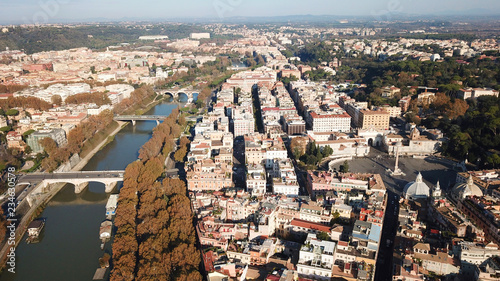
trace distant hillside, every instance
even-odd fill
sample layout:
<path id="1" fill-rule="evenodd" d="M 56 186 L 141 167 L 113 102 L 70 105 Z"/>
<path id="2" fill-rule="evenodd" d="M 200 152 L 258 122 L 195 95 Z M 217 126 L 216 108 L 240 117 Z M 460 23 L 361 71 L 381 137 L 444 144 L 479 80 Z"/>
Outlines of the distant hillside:
<path id="1" fill-rule="evenodd" d="M 125 42 L 130 43 L 137 41 L 139 36 L 148 35 L 167 35 L 170 39 L 186 38 L 193 32 L 208 32 L 200 26 L 185 24 L 159 24 L 146 27 L 135 25 L 100 25 L 89 25 L 73 27 L 18 27 L 12 28 L 6 33 L 0 33 L 0 50 L 4 50 L 8 46 L 11 50 L 20 49 L 24 49 L 29 54 L 44 51 L 69 49 L 79 47 L 88 47 L 93 49 L 97 49 Z"/>

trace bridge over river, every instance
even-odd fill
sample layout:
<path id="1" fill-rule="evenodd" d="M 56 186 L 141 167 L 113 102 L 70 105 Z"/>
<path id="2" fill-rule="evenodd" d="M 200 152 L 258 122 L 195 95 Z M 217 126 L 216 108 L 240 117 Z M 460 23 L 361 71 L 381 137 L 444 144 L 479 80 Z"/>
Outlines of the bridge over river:
<path id="1" fill-rule="evenodd" d="M 96 182 L 104 184 L 106 193 L 111 192 L 118 182 L 123 181 L 124 170 L 117 170 L 113 171 L 86 171 L 66 172 L 44 173 L 23 174 L 19 179 L 19 184 L 29 184 L 42 183 L 42 189 L 47 188 L 50 184 L 63 183 L 73 184 L 75 187 L 75 193 L 81 193 L 87 186 L 89 182 Z M 177 175 L 179 169 L 171 169 L 166 171 L 166 175 Z"/>
<path id="2" fill-rule="evenodd" d="M 168 117 L 167 116 L 159 115 L 117 115 L 112 118 L 116 121 L 131 121 L 134 126 L 135 126 L 136 122 L 139 121 L 156 121 L 158 126 L 159 122 L 163 120 Z"/>

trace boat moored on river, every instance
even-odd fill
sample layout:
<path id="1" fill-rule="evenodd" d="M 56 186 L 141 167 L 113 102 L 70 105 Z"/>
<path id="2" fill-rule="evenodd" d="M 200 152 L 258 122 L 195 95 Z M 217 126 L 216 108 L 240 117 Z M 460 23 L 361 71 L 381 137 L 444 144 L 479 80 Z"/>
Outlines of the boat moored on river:
<path id="1" fill-rule="evenodd" d="M 28 230 L 27 228 L 28 234 L 27 243 L 35 243 L 39 242 L 39 237 L 44 227 L 45 223 L 45 218 L 41 218 L 33 221 L 28 225 Z"/>

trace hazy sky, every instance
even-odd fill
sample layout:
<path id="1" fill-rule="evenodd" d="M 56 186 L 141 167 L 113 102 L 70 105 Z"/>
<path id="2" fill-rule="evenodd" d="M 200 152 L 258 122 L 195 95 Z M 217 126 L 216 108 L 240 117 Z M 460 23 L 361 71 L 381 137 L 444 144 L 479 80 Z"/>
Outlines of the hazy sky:
<path id="1" fill-rule="evenodd" d="M 93 18 L 119 19 L 123 18 L 160 19 L 184 18 L 189 17 L 223 19 L 236 16 L 276 16 L 305 14 L 320 15 L 366 15 L 380 18 L 394 13 L 427 14 L 445 13 L 450 14 L 454 12 L 464 13 L 464 11 L 473 10 L 474 14 L 484 12 L 490 14 L 500 14 L 500 1 L 496 0 L 418 0 L 309 0 L 190 0 L 93 0 L 0 0 L 0 22 L 35 23 L 55 22 L 59 19 L 72 20 L 79 20 Z"/>

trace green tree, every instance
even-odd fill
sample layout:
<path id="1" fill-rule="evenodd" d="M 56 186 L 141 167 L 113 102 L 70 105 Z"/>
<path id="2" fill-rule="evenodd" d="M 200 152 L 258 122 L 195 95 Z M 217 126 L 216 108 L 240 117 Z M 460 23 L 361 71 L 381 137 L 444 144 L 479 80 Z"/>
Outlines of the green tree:
<path id="1" fill-rule="evenodd" d="M 500 155 L 499 155 L 495 153 L 495 154 L 490 155 L 487 159 L 487 163 L 491 164 L 492 165 L 494 166 L 492 167 L 496 167 L 500 166 Z"/>
<path id="2" fill-rule="evenodd" d="M 199 109 L 203 107 L 204 105 L 204 104 L 203 100 L 199 99 L 197 99 L 195 103 L 197 109 Z"/>
<path id="3" fill-rule="evenodd" d="M 25 139 L 30 135 L 36 131 L 32 129 L 31 129 L 27 131 L 22 134 L 23 139 Z"/>
<path id="4" fill-rule="evenodd" d="M 340 172 L 345 173 L 349 172 L 349 165 L 347 159 L 340 167 Z"/>
<path id="5" fill-rule="evenodd" d="M 324 147 L 322 152 L 323 156 L 323 157 L 327 157 L 333 154 L 333 149 L 329 146 L 328 145 Z"/>
<path id="6" fill-rule="evenodd" d="M 328 233 L 322 231 L 320 232 L 315 236 L 318 238 L 318 239 L 326 241 L 331 241 L 331 238 Z"/>
<path id="7" fill-rule="evenodd" d="M 8 110 L 4 113 L 8 116 L 17 116 L 19 113 L 19 111 L 15 109 L 10 109 Z"/>

